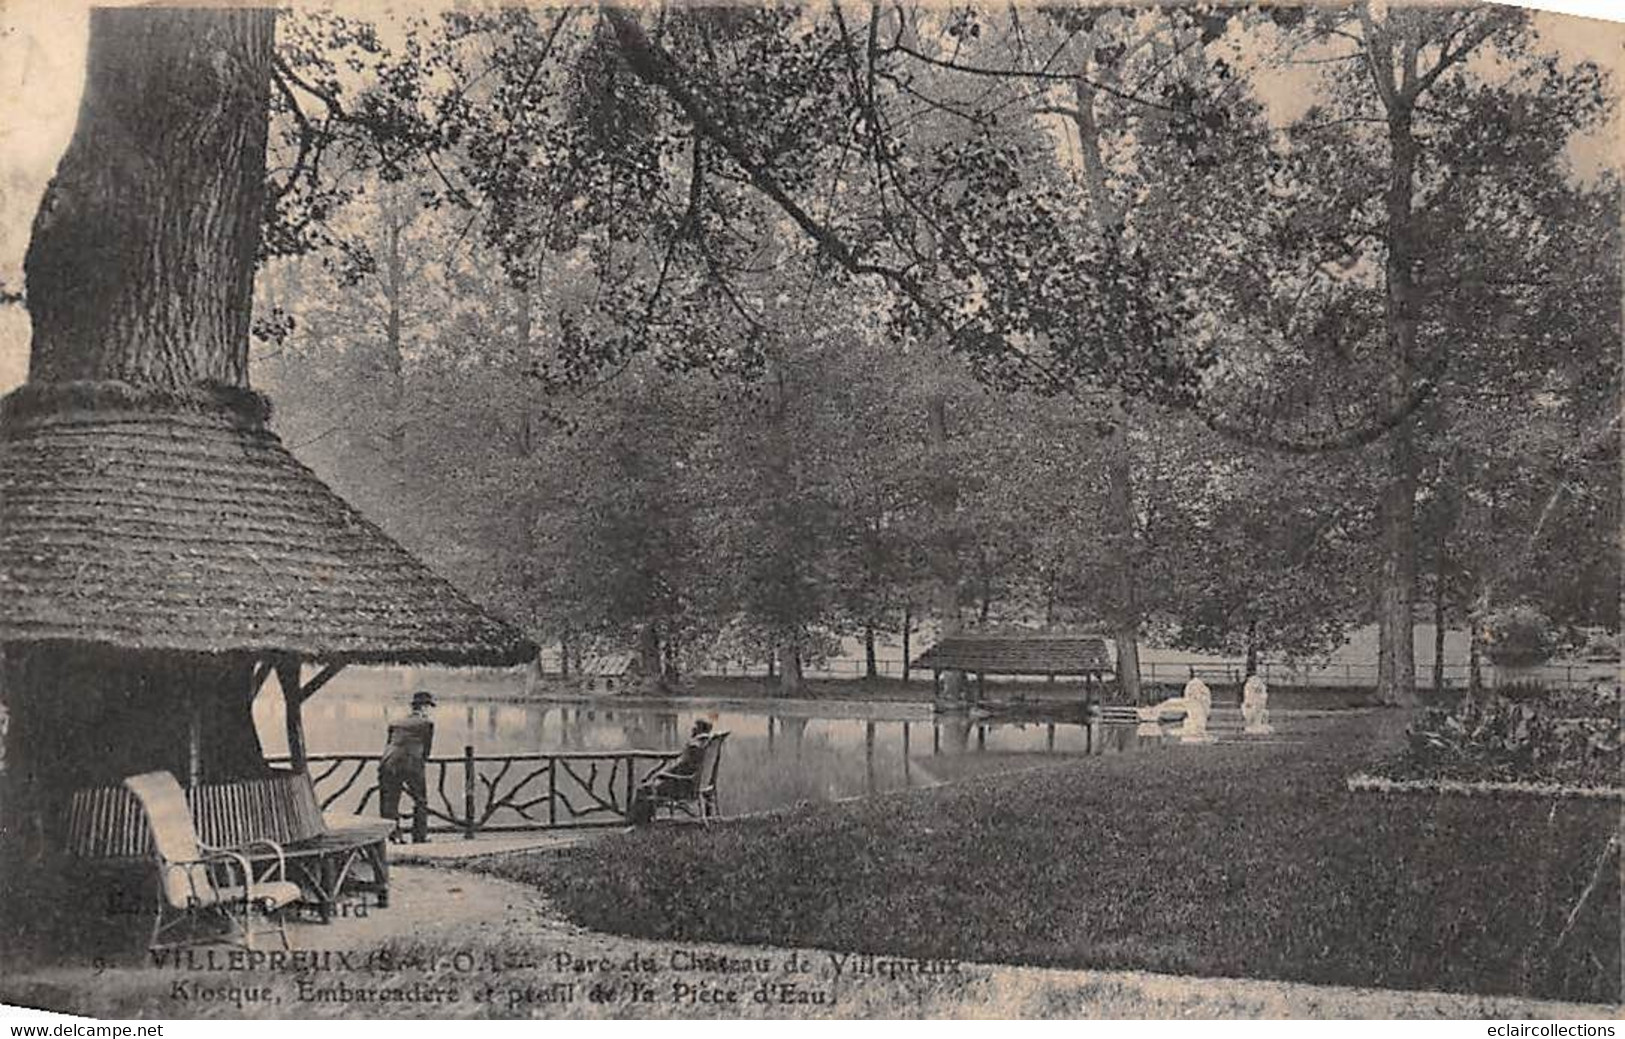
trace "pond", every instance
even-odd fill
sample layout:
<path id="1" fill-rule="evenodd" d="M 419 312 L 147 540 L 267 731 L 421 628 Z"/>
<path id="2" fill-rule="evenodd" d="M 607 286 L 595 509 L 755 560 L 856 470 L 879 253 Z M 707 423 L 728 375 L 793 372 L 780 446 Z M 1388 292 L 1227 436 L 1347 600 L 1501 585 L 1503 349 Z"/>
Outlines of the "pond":
<path id="1" fill-rule="evenodd" d="M 733 814 L 937 784 L 944 758 L 962 755 L 1013 754 L 1043 756 L 1088 754 L 1091 745 L 1085 726 L 1075 723 L 973 721 L 962 716 L 934 716 L 929 705 L 794 701 L 566 702 L 499 699 L 489 682 L 459 684 L 453 676 L 437 675 L 433 684 L 441 704 L 432 712 L 436 727 L 433 752 L 438 758 L 461 755 L 466 744 L 479 756 L 561 751 L 679 751 L 694 720 L 703 717 L 730 734 L 720 771 L 723 812 Z M 303 715 L 310 754 L 379 754 L 389 720 L 407 713 L 407 692 L 414 684 L 385 672 L 343 674 L 306 704 Z M 287 753 L 282 701 L 271 683 L 255 704 L 255 715 L 266 755 Z M 1106 726 L 1094 750 L 1112 754 L 1160 742 L 1159 737 L 1137 737 L 1133 726 Z M 358 793 L 373 782 L 370 771 L 357 782 Z"/>

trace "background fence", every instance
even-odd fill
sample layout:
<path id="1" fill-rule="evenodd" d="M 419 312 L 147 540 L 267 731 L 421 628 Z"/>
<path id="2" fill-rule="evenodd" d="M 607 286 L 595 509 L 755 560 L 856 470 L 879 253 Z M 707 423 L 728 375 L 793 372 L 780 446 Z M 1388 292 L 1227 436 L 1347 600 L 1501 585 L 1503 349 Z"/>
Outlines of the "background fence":
<path id="1" fill-rule="evenodd" d="M 1345 662 L 1307 663 L 1265 662 L 1259 671 L 1270 684 L 1333 688 L 1364 688 L 1376 686 L 1378 665 Z M 1484 685 L 1490 688 L 1512 684 L 1533 683 L 1562 687 L 1579 687 L 1617 678 L 1619 664 L 1607 662 L 1551 664 L 1525 668 L 1498 668 L 1486 662 L 1481 670 Z M 1243 681 L 1246 676 L 1243 662 L 1199 658 L 1144 660 L 1140 668 L 1142 683 L 1183 686 L 1193 675 L 1200 675 L 1209 685 Z M 836 659 L 802 668 L 805 679 L 858 680 L 868 676 L 864 660 Z M 768 668 L 762 663 L 719 662 L 695 671 L 694 676 L 716 678 L 768 678 Z M 1441 689 L 1464 689 L 1469 685 L 1470 669 L 1466 664 L 1449 663 L 1443 668 Z M 895 659 L 878 659 L 875 668 L 878 678 L 902 679 L 903 663 Z M 1416 667 L 1417 688 L 1434 688 L 1434 671 L 1431 663 Z M 931 671 L 911 668 L 909 678 L 929 682 Z M 988 682 L 1011 681 L 1003 676 L 989 676 Z M 1030 676 L 1020 681 L 1044 681 Z"/>

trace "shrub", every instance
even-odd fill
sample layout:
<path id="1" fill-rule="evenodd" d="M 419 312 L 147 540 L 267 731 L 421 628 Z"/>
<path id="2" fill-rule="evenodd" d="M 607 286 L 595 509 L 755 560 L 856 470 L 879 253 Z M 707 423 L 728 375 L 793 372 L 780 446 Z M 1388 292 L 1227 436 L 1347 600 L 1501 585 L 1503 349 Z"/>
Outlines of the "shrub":
<path id="1" fill-rule="evenodd" d="M 1586 660 L 1600 662 L 1619 661 L 1621 656 L 1619 636 L 1603 631 L 1595 631 L 1589 634 L 1581 650 Z"/>
<path id="2" fill-rule="evenodd" d="M 1401 778 L 1421 778 L 1572 783 L 1582 785 L 1617 785 L 1625 759 L 1625 729 L 1621 726 L 1617 691 L 1599 688 L 1548 692 L 1545 698 L 1465 697 L 1455 707 L 1428 709 L 1408 731 L 1408 750 L 1398 769 Z"/>
<path id="3" fill-rule="evenodd" d="M 1552 656 L 1556 645 L 1556 634 L 1549 619 L 1540 611 L 1528 606 L 1517 606 L 1498 613 L 1487 621 L 1489 636 L 1488 654 L 1492 662 L 1499 666 L 1530 666 L 1542 663 Z"/>

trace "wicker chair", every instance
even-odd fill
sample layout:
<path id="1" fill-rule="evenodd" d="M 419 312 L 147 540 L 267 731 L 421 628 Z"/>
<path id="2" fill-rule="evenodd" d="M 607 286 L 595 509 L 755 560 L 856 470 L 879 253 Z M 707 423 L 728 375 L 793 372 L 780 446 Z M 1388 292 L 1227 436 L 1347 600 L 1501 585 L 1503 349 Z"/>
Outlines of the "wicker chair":
<path id="1" fill-rule="evenodd" d="M 719 815 L 717 796 L 717 779 L 723 747 L 729 733 L 717 732 L 707 737 L 698 767 L 691 776 L 669 771 L 669 765 L 651 773 L 645 780 L 657 790 L 652 796 L 654 809 L 666 808 L 669 816 L 674 816 L 678 810 L 691 817 L 697 816 L 705 824 Z M 661 779 L 669 780 L 664 791 L 659 789 Z"/>
<path id="2" fill-rule="evenodd" d="M 286 863 L 281 846 L 269 840 L 252 840 L 236 848 L 214 847 L 200 843 L 184 792 L 170 772 L 153 772 L 127 778 L 123 783 L 140 801 L 152 835 L 157 871 L 156 915 L 149 945 L 152 950 L 221 941 L 252 947 L 256 934 L 276 933 L 285 949 L 289 944 L 281 910 L 301 900 L 301 888 L 286 880 Z M 249 859 L 251 853 L 268 864 L 264 874 L 257 877 Z M 208 933 L 200 926 L 206 923 L 225 923 L 225 932 Z M 180 940 L 168 940 L 183 927 L 193 932 Z M 255 927 L 256 916 L 272 923 L 267 927 Z M 258 849 L 269 847 L 271 856 Z"/>

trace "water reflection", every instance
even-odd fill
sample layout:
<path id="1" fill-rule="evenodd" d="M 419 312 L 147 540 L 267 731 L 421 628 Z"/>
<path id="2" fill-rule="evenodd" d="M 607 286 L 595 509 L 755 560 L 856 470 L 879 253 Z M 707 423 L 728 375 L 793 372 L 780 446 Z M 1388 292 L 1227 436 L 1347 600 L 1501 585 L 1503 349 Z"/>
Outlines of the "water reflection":
<path id="1" fill-rule="evenodd" d="M 1085 726 L 1073 723 L 1000 723 L 957 716 L 934 717 L 925 705 L 774 703 L 752 705 L 636 706 L 459 699 L 442 694 L 433 749 L 436 756 L 458 756 L 468 744 L 480 755 L 564 751 L 637 749 L 668 752 L 680 748 L 695 718 L 705 717 L 731 735 L 722 766 L 723 810 L 732 814 L 810 801 L 824 801 L 935 783 L 928 757 L 976 753 L 1075 754 L 1128 751 L 1161 738 L 1135 736 L 1134 726 L 1106 727 L 1093 742 Z M 303 715 L 311 753 L 379 753 L 389 721 L 408 712 L 408 699 L 395 690 L 329 688 L 308 702 Z M 255 715 L 266 754 L 286 754 L 282 701 L 274 687 L 268 687 L 255 702 Z"/>

